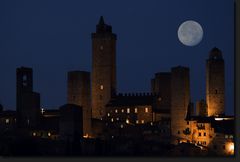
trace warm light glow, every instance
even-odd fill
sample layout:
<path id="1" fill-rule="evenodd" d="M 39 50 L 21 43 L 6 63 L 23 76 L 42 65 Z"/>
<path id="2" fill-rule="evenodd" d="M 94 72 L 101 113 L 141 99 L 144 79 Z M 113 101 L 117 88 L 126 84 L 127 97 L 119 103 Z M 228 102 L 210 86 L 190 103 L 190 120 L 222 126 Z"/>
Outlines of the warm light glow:
<path id="1" fill-rule="evenodd" d="M 136 120 L 136 124 L 140 123 L 138 122 L 140 121 Z"/>
<path id="2" fill-rule="evenodd" d="M 139 112 L 138 111 L 137 107 L 136 109 L 135 107 L 135 113 Z"/>
<path id="3" fill-rule="evenodd" d="M 148 114 L 149 110 L 146 106 L 145 111 L 146 114 L 147 112 Z"/>
<path id="4" fill-rule="evenodd" d="M 124 109 L 120 110 L 123 112 L 121 113 L 124 113 Z"/>
<path id="5" fill-rule="evenodd" d="M 100 88 L 102 91 L 104 87 L 103 86 L 102 84 L 100 87 Z"/>
<path id="6" fill-rule="evenodd" d="M 110 113 L 108 113 L 107 115 L 109 118 L 110 114 Z"/>
<path id="7" fill-rule="evenodd" d="M 115 121 L 113 120 L 115 119 L 111 118 L 111 122 Z"/>
<path id="8" fill-rule="evenodd" d="M 129 124 L 129 119 L 126 119 L 126 123 Z"/>
<path id="9" fill-rule="evenodd" d="M 90 136 L 87 134 L 82 137 L 87 138 Z"/>
<path id="10" fill-rule="evenodd" d="M 153 122 L 151 122 L 152 127 L 153 126 Z"/>
<path id="11" fill-rule="evenodd" d="M 8 119 L 5 120 L 6 124 L 9 124 L 10 120 Z"/>
<path id="12" fill-rule="evenodd" d="M 228 151 L 232 156 L 234 153 L 234 143 L 233 142 L 229 142 L 227 145 Z"/>
<path id="13" fill-rule="evenodd" d="M 118 113 L 118 111 L 119 110 L 115 109 L 115 113 Z"/>
<path id="14" fill-rule="evenodd" d="M 33 136 L 36 136 L 36 132 L 33 132 Z"/>
<path id="15" fill-rule="evenodd" d="M 127 108 L 127 113 L 130 113 L 130 108 Z"/>
<path id="16" fill-rule="evenodd" d="M 51 135 L 51 133 L 49 131 L 48 134 L 49 138 Z"/>
<path id="17" fill-rule="evenodd" d="M 119 119 L 117 116 L 116 120 L 118 121 Z"/>
<path id="18" fill-rule="evenodd" d="M 123 128 L 123 127 L 122 123 L 120 127 Z"/>
<path id="19" fill-rule="evenodd" d="M 144 120 L 141 120 L 141 123 L 144 124 Z"/>

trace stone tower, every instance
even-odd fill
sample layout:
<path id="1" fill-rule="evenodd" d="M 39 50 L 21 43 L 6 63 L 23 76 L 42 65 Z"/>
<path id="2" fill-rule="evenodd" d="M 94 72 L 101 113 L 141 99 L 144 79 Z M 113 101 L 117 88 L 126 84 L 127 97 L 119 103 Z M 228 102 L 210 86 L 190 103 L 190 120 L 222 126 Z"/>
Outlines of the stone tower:
<path id="1" fill-rule="evenodd" d="M 161 73 L 156 73 L 154 78 L 151 81 L 151 91 L 152 93 L 156 93 L 160 96 L 159 101 L 161 102 L 157 102 L 160 104 L 157 104 L 157 108 L 166 109 L 170 109 L 171 107 L 171 90 L 170 92 L 171 86 L 171 73 L 169 72 L 159 72 Z"/>
<path id="2" fill-rule="evenodd" d="M 112 32 L 112 27 L 106 24 L 105 23 L 103 17 L 101 17 L 99 22 L 96 27 L 96 33 L 92 33 L 92 117 L 95 118 L 100 119 L 105 116 L 106 110 L 105 111 L 105 106 L 116 92 L 116 42 L 117 36 L 113 33 Z"/>
<path id="3" fill-rule="evenodd" d="M 25 128 L 31 128 L 35 127 L 39 124 L 40 114 L 40 94 L 35 92 L 33 92 L 33 79 L 32 70 L 31 68 L 21 67 L 22 68 L 17 68 L 16 73 L 17 77 L 16 86 L 17 88 L 16 93 L 17 105 L 16 103 L 17 117 L 17 123 L 18 127 Z"/>
<path id="4" fill-rule="evenodd" d="M 171 131 L 173 142 L 174 143 L 184 138 L 186 138 L 186 136 L 184 132 L 188 126 L 186 120 L 185 120 L 189 106 L 190 102 L 190 83 L 189 68 L 185 67 L 178 66 L 171 69 L 172 74 L 171 77 Z"/>
<path id="5" fill-rule="evenodd" d="M 218 48 L 214 48 L 210 51 L 209 58 L 206 62 L 206 100 L 208 108 L 208 116 L 214 116 L 222 114 L 224 114 L 224 101 L 225 99 L 224 94 L 225 88 L 224 69 L 224 61 L 222 57 L 222 53 Z"/>
<path id="6" fill-rule="evenodd" d="M 68 72 L 68 86 L 67 91 L 68 95 L 67 96 L 68 104 L 74 104 L 79 106 L 82 107 L 83 115 L 83 135 L 86 136 L 90 135 L 91 133 L 91 109 L 91 97 L 90 92 L 91 94 L 90 85 L 90 74 L 89 72 L 81 71 L 70 71 L 72 72 Z"/>

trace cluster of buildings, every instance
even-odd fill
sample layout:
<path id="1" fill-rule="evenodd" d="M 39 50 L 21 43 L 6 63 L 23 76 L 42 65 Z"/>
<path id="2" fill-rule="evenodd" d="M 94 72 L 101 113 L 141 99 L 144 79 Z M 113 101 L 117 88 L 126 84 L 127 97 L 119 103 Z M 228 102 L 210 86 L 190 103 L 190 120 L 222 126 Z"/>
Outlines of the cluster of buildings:
<path id="1" fill-rule="evenodd" d="M 72 71 L 68 72 L 67 86 L 67 103 L 57 109 L 45 109 L 41 108 L 40 99 L 40 94 L 33 91 L 33 72 L 31 68 L 21 67 L 16 70 L 16 86 L 17 90 L 16 97 L 16 111 L 10 110 L 5 110 L 0 105 L 0 130 L 1 136 L 16 136 L 30 137 L 34 139 L 46 139 L 56 141 L 60 140 L 73 142 L 80 141 L 85 141 L 83 152 L 89 149 L 86 141 L 102 140 L 103 141 L 110 141 L 114 139 L 130 139 L 142 142 L 142 140 L 167 145 L 181 146 L 184 147 L 187 145 L 218 155 L 234 155 L 234 116 L 229 116 L 225 115 L 225 89 L 224 60 L 222 56 L 222 52 L 217 48 L 212 49 L 206 62 L 206 99 L 200 99 L 195 105 L 191 102 L 190 85 L 190 68 L 181 66 L 174 67 L 168 72 L 157 72 L 151 81 L 151 92 L 145 93 L 127 93 L 125 94 L 117 92 L 116 68 L 116 46 L 117 36 L 112 31 L 112 27 L 104 22 L 103 16 L 99 22 L 96 27 L 96 32 L 92 34 L 92 72 L 80 71 Z M 124 150 L 131 150 L 130 145 L 125 145 Z M 173 152 L 178 152 L 177 146 Z"/>

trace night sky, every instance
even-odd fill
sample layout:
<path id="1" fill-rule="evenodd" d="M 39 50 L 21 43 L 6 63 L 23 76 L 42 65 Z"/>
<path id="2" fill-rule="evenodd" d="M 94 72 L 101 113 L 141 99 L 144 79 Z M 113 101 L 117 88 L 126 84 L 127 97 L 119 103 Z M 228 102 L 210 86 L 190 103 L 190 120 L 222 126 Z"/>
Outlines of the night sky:
<path id="1" fill-rule="evenodd" d="M 180 65 L 190 67 L 191 91 L 192 101 L 195 102 L 200 99 L 205 97 L 205 66 L 209 51 L 215 46 L 222 50 L 225 62 L 226 88 L 226 114 L 233 114 L 234 82 L 234 31 L 233 0 L 113 0 L 33 0 L 0 0 L 0 7 L 0 103 L 7 109 L 15 109 L 16 97 L 16 68 L 22 66 L 33 68 L 34 84 L 34 91 L 41 93 L 41 106 L 47 108 L 57 108 L 66 103 L 67 79 L 67 72 L 73 70 L 78 70 L 91 71 L 91 33 L 94 32 L 100 16 L 104 16 L 105 22 L 110 25 L 112 25 L 113 31 L 118 36 L 117 45 L 117 80 L 118 92 L 150 92 L 150 80 L 156 72 L 161 72 L 170 71 L 171 67 Z M 179 42 L 177 35 L 177 31 L 180 24 L 187 20 L 192 20 L 196 21 L 202 25 L 204 32 L 203 40 L 199 45 L 192 47 L 185 46 Z"/>

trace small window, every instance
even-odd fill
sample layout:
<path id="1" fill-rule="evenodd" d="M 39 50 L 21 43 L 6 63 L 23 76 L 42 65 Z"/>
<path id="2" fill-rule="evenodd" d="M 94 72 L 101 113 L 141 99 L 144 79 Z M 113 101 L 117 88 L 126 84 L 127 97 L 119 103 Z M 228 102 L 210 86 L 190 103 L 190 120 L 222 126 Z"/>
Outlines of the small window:
<path id="1" fill-rule="evenodd" d="M 118 111 L 119 110 L 115 109 L 115 113 L 118 113 Z"/>
<path id="2" fill-rule="evenodd" d="M 201 133 L 199 133 L 199 136 L 201 136 Z"/>
<path id="3" fill-rule="evenodd" d="M 118 121 L 119 119 L 117 116 L 116 120 Z"/>
<path id="4" fill-rule="evenodd" d="M 219 93 L 217 92 L 219 91 L 215 90 L 215 94 Z"/>
<path id="5" fill-rule="evenodd" d="M 134 110 L 135 113 L 138 113 L 138 109 L 136 107 Z"/>
<path id="6" fill-rule="evenodd" d="M 126 123 L 129 124 L 129 119 L 126 119 Z"/>
<path id="7" fill-rule="evenodd" d="M 140 121 L 136 120 L 136 124 L 140 123 L 138 122 Z"/>
<path id="8" fill-rule="evenodd" d="M 49 138 L 51 135 L 51 133 L 49 131 L 48 134 Z"/>
<path id="9" fill-rule="evenodd" d="M 122 109 L 121 112 L 124 113 L 124 109 Z"/>
<path id="10" fill-rule="evenodd" d="M 31 135 L 36 136 L 36 132 L 32 132 L 34 133 Z"/>
<path id="11" fill-rule="evenodd" d="M 115 121 L 113 120 L 115 119 L 111 118 L 111 122 Z"/>
<path id="12" fill-rule="evenodd" d="M 127 108 L 127 113 L 130 113 L 130 108 Z"/>
<path id="13" fill-rule="evenodd" d="M 8 119 L 6 119 L 5 122 L 7 124 L 9 124 L 10 120 Z"/>
<path id="14" fill-rule="evenodd" d="M 103 90 L 104 88 L 103 84 L 102 86 L 101 84 L 100 89 Z"/>
<path id="15" fill-rule="evenodd" d="M 189 121 L 187 121 L 187 125 L 189 125 Z"/>
<path id="16" fill-rule="evenodd" d="M 120 127 L 123 128 L 123 124 L 122 123 Z"/>
<path id="17" fill-rule="evenodd" d="M 107 116 L 110 117 L 110 113 L 108 113 Z"/>
<path id="18" fill-rule="evenodd" d="M 204 132 L 204 136 L 206 136 L 206 132 Z"/>
<path id="19" fill-rule="evenodd" d="M 148 107 L 145 108 L 145 113 L 148 113 L 149 111 Z"/>
<path id="20" fill-rule="evenodd" d="M 144 120 L 141 120 L 141 123 L 144 124 Z"/>

